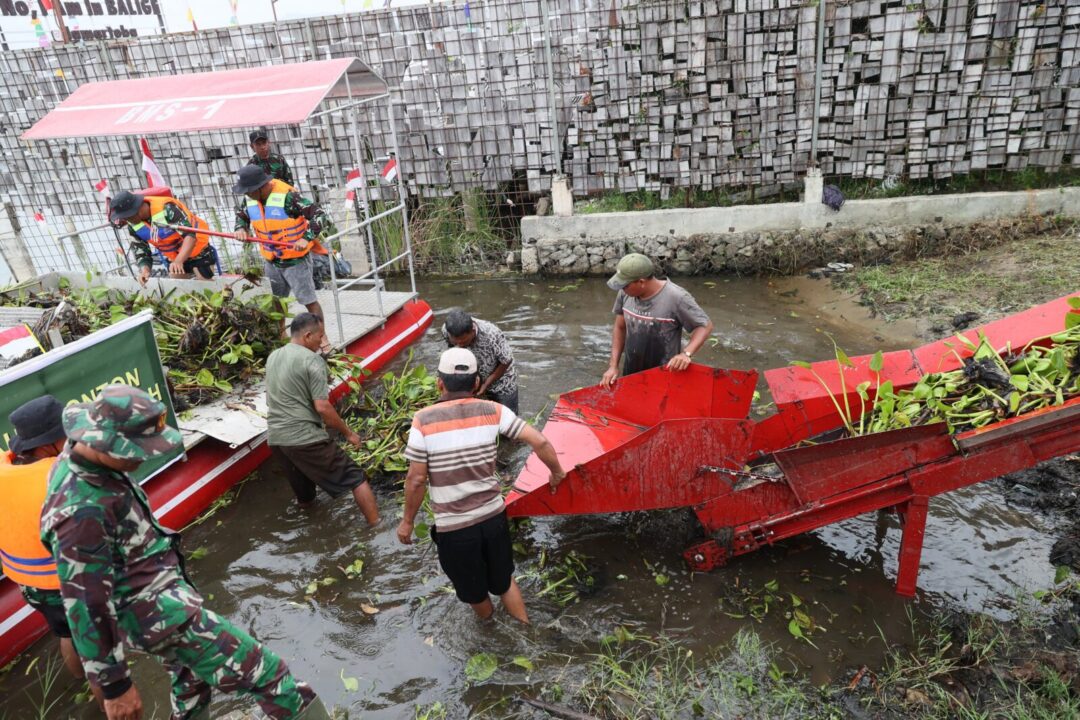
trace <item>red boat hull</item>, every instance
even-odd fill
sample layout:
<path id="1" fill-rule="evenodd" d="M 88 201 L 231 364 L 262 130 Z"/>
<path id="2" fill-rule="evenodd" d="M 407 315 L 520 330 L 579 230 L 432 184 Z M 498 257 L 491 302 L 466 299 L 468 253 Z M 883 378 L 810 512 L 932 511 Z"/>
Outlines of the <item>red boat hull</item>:
<path id="1" fill-rule="evenodd" d="M 148 481 L 144 486 L 159 521 L 168 528 L 177 529 L 184 527 L 231 487 L 252 472 L 270 456 L 265 434 L 235 448 L 212 438 L 206 438 L 191 450 L 186 461 L 174 464 Z M 362 357 L 364 369 L 376 372 L 423 334 L 432 321 L 431 307 L 422 300 L 413 300 L 387 318 L 386 323 L 350 344 L 346 352 Z M 47 626 L 41 616 L 26 605 L 16 584 L 6 578 L 0 578 L 0 667 L 6 665 L 47 632 Z M 331 389 L 331 399 L 335 401 L 348 393 L 348 387 L 343 383 Z"/>

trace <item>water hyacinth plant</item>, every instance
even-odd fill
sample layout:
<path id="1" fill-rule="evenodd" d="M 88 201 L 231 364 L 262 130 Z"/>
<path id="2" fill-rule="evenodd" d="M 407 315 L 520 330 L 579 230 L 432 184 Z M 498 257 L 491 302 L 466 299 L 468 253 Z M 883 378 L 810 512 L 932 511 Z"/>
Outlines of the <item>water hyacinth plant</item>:
<path id="1" fill-rule="evenodd" d="M 1017 351 L 1009 347 L 995 349 L 983 334 L 979 332 L 977 344 L 962 335 L 955 336 L 956 343 L 946 343 L 963 366 L 955 370 L 925 375 L 911 388 L 895 390 L 891 381 L 881 382 L 883 357 L 880 351 L 872 357 L 869 366 L 877 382 L 865 381 L 854 389 L 861 403 L 856 415 L 850 406 L 843 368 L 855 366 L 840 349 L 835 350 L 840 372 L 840 400 L 835 396 L 825 381 L 808 362 L 796 362 L 792 364 L 808 370 L 828 393 L 848 435 L 853 436 L 940 422 L 946 423 L 950 433 L 962 432 L 1051 406 L 1061 405 L 1080 394 L 1080 312 L 1080 299 L 1073 297 L 1063 332 L 1034 340 Z M 970 351 L 970 356 L 962 357 L 956 349 L 957 343 Z M 870 388 L 875 396 L 870 400 Z"/>

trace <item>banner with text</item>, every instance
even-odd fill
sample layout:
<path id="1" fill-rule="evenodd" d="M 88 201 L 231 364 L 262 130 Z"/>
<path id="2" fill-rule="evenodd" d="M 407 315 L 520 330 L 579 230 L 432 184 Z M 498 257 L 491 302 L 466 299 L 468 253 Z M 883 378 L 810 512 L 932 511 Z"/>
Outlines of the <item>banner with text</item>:
<path id="1" fill-rule="evenodd" d="M 168 425 L 178 427 L 153 331 L 151 311 L 147 310 L 69 344 L 15 366 L 0 374 L 0 449 L 7 451 L 12 430 L 8 417 L 11 412 L 26 402 L 49 393 L 65 405 L 93 401 L 103 387 L 113 384 L 126 384 L 141 388 L 167 405 Z M 145 480 L 183 455 L 182 447 L 172 454 L 146 462 L 132 476 L 139 481 Z"/>
<path id="2" fill-rule="evenodd" d="M 34 47 L 45 47 L 64 40 L 61 24 L 66 27 L 68 40 L 73 43 L 135 38 L 164 33 L 165 20 L 158 0 L 0 0 L 0 39 L 3 49 L 22 49 Z M 56 14 L 58 9 L 62 16 L 58 21 Z"/>

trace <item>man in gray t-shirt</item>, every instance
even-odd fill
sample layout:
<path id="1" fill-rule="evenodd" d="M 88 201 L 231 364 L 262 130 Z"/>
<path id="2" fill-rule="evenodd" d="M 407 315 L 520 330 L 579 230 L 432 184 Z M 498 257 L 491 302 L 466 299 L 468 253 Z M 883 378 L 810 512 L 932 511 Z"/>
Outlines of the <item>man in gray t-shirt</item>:
<path id="1" fill-rule="evenodd" d="M 334 430 L 356 447 L 362 447 L 361 438 L 342 419 L 329 399 L 327 364 L 317 353 L 324 335 L 323 323 L 319 316 L 303 312 L 294 318 L 290 327 L 290 342 L 270 354 L 266 366 L 268 444 L 274 457 L 283 471 L 301 506 L 314 502 L 317 488 L 323 488 L 332 498 L 350 492 L 370 526 L 379 520 L 376 500 L 362 470 L 338 445 L 327 431 Z"/>
<path id="2" fill-rule="evenodd" d="M 619 375 L 619 360 L 623 359 L 622 375 L 626 375 L 665 365 L 669 370 L 680 371 L 689 366 L 692 356 L 704 343 L 713 329 L 713 323 L 687 291 L 669 280 L 655 277 L 653 262 L 643 254 L 634 253 L 623 257 L 617 265 L 617 271 L 608 282 L 609 287 L 619 291 L 613 310 L 615 316 L 610 363 L 600 382 L 604 387 L 611 388 Z M 684 329 L 692 333 L 686 347 L 682 349 L 682 333 Z"/>

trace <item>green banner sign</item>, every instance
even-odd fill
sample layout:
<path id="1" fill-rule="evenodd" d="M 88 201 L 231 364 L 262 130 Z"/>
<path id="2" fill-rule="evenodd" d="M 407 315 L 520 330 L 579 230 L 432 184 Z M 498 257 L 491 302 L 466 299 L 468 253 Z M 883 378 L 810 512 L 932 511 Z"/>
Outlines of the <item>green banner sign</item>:
<path id="1" fill-rule="evenodd" d="M 19 364 L 0 374 L 0 447 L 6 452 L 13 430 L 8 419 L 11 412 L 26 402 L 49 393 L 65 405 L 94 401 L 102 388 L 114 384 L 124 384 L 139 387 L 167 405 L 169 426 L 178 427 L 153 331 L 151 311 L 147 310 L 71 343 Z M 184 454 L 182 448 L 169 455 L 146 462 L 131 476 L 140 481 L 145 480 Z"/>

